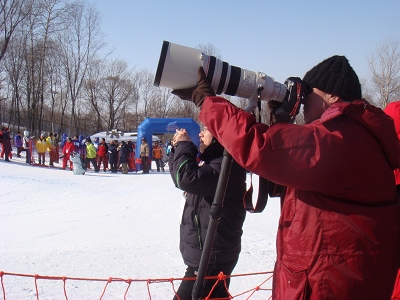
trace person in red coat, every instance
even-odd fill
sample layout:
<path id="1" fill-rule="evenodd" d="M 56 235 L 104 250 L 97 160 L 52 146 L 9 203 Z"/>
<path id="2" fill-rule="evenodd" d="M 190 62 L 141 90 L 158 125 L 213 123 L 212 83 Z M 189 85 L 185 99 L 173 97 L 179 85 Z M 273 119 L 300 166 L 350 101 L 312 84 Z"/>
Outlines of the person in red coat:
<path id="1" fill-rule="evenodd" d="M 384 111 L 390 116 L 393 118 L 396 131 L 397 135 L 400 141 L 400 101 L 395 101 L 390 103 L 386 106 L 386 107 Z M 399 269 L 394 288 L 393 293 L 391 299 L 396 300 L 400 300 L 400 269 Z M 397 188 L 398 193 L 400 194 L 400 169 L 395 169 L 394 172 Z"/>
<path id="2" fill-rule="evenodd" d="M 97 150 L 97 163 L 99 168 L 101 167 L 101 163 L 103 163 L 103 170 L 105 173 L 108 167 L 108 146 L 106 142 L 105 143 L 105 138 L 102 138 Z"/>
<path id="3" fill-rule="evenodd" d="M 11 161 L 8 159 L 12 158 L 12 151 L 11 140 L 10 136 L 9 129 L 7 126 L 3 126 L 2 129 L 2 142 L 3 146 L 1 154 L 2 159 L 4 157 L 5 157 L 4 160 L 7 161 Z"/>
<path id="4" fill-rule="evenodd" d="M 62 169 L 65 170 L 67 166 L 67 162 L 69 161 L 69 166 L 70 170 L 73 170 L 73 163 L 70 159 L 70 155 L 74 150 L 75 152 L 75 146 L 71 138 L 69 136 L 63 148 L 63 155 Z"/>
<path id="5" fill-rule="evenodd" d="M 390 299 L 395 281 L 400 259 L 400 206 L 393 171 L 400 166 L 400 149 L 392 119 L 380 109 L 362 99 L 361 88 L 357 75 L 345 57 L 335 55 L 321 62 L 306 73 L 303 80 L 308 86 L 309 92 L 303 102 L 305 125 L 280 123 L 270 126 L 256 122 L 255 116 L 237 107 L 222 97 L 217 97 L 207 80 L 204 70 L 200 67 L 198 84 L 192 88 L 172 91 L 175 95 L 193 102 L 201 108 L 199 119 L 242 167 L 278 184 L 286 186 L 277 235 L 277 256 L 274 271 L 272 293 L 272 299 Z"/>

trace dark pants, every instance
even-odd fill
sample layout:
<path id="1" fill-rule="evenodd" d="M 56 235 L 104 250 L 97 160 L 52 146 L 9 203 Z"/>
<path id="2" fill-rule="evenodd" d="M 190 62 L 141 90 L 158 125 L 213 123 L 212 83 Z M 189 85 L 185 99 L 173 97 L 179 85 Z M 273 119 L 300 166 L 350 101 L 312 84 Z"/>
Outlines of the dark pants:
<path id="1" fill-rule="evenodd" d="M 24 150 L 26 153 L 26 163 L 30 163 L 30 156 L 31 154 L 29 149 L 24 149 Z"/>
<path id="2" fill-rule="evenodd" d="M 156 164 L 157 170 L 157 172 L 160 172 L 160 168 L 164 173 L 164 165 L 161 158 L 154 158 Z"/>
<path id="3" fill-rule="evenodd" d="M 232 272 L 237 263 L 237 258 L 236 260 L 223 264 L 213 266 L 209 266 L 207 272 L 206 276 L 218 276 L 219 273 L 222 272 L 226 275 L 231 275 Z M 180 285 L 177 291 L 177 294 L 181 300 L 192 300 L 192 292 L 195 280 L 183 280 Z M 220 281 L 214 289 L 212 295 L 210 295 L 210 298 L 226 298 L 229 296 L 225 287 L 223 281 Z M 200 299 L 207 297 L 210 292 L 216 281 L 217 280 L 205 280 L 203 292 Z M 197 269 L 188 266 L 186 270 L 185 274 L 183 278 L 191 278 L 196 277 L 197 273 Z M 228 288 L 230 283 L 230 278 L 227 278 L 226 282 Z M 172 299 L 177 300 L 177 295 Z"/>
<path id="4" fill-rule="evenodd" d="M 20 157 L 22 156 L 20 155 L 23 150 L 24 152 L 24 148 L 22 147 L 18 147 L 17 150 L 17 156 Z"/>
<path id="5" fill-rule="evenodd" d="M 143 173 L 147 173 L 145 174 L 149 173 L 149 168 L 150 170 L 148 159 L 148 157 L 141 157 L 143 169 Z"/>
<path id="6" fill-rule="evenodd" d="M 86 156 L 85 161 L 85 165 L 84 163 L 85 168 L 84 168 L 86 172 L 87 168 L 86 167 L 88 166 L 90 162 L 91 162 L 95 170 L 95 172 L 99 172 L 99 168 L 96 161 L 96 158 L 87 158 Z"/>
<path id="7" fill-rule="evenodd" d="M 39 153 L 38 151 L 38 157 L 39 165 L 44 165 L 45 163 L 45 153 Z"/>
<path id="8" fill-rule="evenodd" d="M 117 173 L 117 163 L 116 159 L 115 159 L 111 161 L 110 164 L 110 168 L 112 173 Z"/>

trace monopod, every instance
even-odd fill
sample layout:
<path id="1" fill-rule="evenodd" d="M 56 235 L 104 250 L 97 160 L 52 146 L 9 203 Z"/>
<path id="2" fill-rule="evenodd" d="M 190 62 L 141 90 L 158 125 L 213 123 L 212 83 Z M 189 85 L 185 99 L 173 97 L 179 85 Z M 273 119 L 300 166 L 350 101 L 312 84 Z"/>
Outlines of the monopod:
<path id="1" fill-rule="evenodd" d="M 209 259 L 210 257 L 215 235 L 217 229 L 218 221 L 221 215 L 222 211 L 223 201 L 224 199 L 233 159 L 226 149 L 224 149 L 220 175 L 218 181 L 216 191 L 210 211 L 210 217 L 209 224 L 199 265 L 198 273 L 196 279 L 192 292 L 192 300 L 200 300 L 204 288 L 204 284 L 208 266 Z"/>

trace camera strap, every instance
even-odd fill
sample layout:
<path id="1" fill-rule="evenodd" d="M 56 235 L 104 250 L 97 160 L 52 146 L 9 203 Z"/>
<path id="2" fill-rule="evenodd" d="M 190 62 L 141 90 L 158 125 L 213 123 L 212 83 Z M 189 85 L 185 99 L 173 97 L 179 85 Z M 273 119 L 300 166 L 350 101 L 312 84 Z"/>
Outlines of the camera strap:
<path id="1" fill-rule="evenodd" d="M 251 213 L 258 213 L 262 212 L 265 208 L 268 200 L 268 181 L 260 176 L 259 177 L 259 184 L 257 202 L 255 207 L 254 208 L 253 201 L 253 192 L 252 173 L 250 173 L 250 186 L 248 190 L 246 192 L 243 198 L 243 203 L 246 210 Z"/>
<path id="2" fill-rule="evenodd" d="M 243 198 L 243 203 L 246 210 L 251 213 L 258 213 L 262 212 L 265 208 L 268 200 L 268 184 L 267 180 L 259 176 L 259 186 L 257 200 L 255 208 L 253 202 L 253 192 L 252 173 L 250 173 L 250 187 L 246 192 Z M 261 123 L 261 93 L 263 89 L 263 85 L 259 85 L 257 91 L 257 98 L 258 118 L 258 122 Z M 252 114 L 256 117 L 254 110 Z"/>

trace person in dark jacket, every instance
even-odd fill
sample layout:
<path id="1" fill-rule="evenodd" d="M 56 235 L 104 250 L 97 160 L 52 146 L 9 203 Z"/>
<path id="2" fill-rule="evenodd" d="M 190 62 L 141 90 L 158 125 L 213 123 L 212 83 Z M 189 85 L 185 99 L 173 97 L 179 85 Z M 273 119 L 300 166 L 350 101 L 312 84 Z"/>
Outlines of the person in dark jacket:
<path id="1" fill-rule="evenodd" d="M 310 87 L 303 101 L 304 125 L 278 123 L 271 126 L 257 122 L 253 115 L 237 107 L 225 99 L 217 96 L 208 82 L 204 70 L 199 68 L 198 86 L 171 92 L 185 99 L 192 101 L 201 108 L 199 119 L 221 143 L 241 166 L 256 174 L 286 187 L 277 235 L 277 256 L 273 276 L 272 299 L 339 299 L 343 300 L 362 299 L 390 299 L 400 261 L 400 203 L 393 171 L 400 167 L 400 147 L 392 119 L 381 110 L 362 98 L 361 85 L 355 72 L 345 56 L 334 55 L 311 68 L 302 79 Z"/>
<path id="2" fill-rule="evenodd" d="M 125 141 L 122 141 L 120 146 L 119 147 L 119 163 L 121 164 L 122 170 L 122 174 L 128 174 L 128 159 L 130 152 L 131 148 L 129 148 Z"/>
<path id="3" fill-rule="evenodd" d="M 117 143 L 113 140 L 111 140 L 108 149 L 108 160 L 110 164 L 111 173 L 115 173 L 117 172 L 118 156 L 118 152 L 117 147 L 118 147 Z"/>
<path id="4" fill-rule="evenodd" d="M 220 173 L 223 154 L 223 146 L 213 137 L 206 127 L 200 134 L 200 143 L 201 161 L 197 165 L 196 158 L 199 150 L 191 140 L 185 129 L 178 130 L 173 142 L 174 146 L 169 157 L 169 167 L 171 176 L 176 187 L 184 191 L 186 199 L 181 219 L 180 238 L 180 249 L 184 262 L 187 266 L 184 278 L 191 278 L 196 277 L 209 222 L 210 209 L 214 198 Z M 219 219 L 206 276 L 216 276 L 222 271 L 226 276 L 231 274 L 238 260 L 241 247 L 242 226 L 245 219 L 246 211 L 243 205 L 243 198 L 246 191 L 246 170 L 233 161 L 229 179 L 224 200 L 221 218 Z M 177 292 L 180 300 L 192 299 L 191 295 L 195 280 L 183 280 Z M 209 297 L 216 298 L 229 297 L 223 282 L 220 281 Z M 206 280 L 201 299 L 207 296 L 216 280 Z M 229 287 L 229 278 L 226 283 Z"/>

